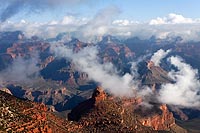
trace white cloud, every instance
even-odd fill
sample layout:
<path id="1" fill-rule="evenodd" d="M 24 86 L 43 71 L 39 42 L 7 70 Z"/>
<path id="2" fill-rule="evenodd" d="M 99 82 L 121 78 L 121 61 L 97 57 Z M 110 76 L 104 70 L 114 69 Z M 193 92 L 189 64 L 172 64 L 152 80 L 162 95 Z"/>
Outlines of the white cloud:
<path id="1" fill-rule="evenodd" d="M 129 20 L 116 20 L 112 22 L 112 24 L 116 24 L 121 26 L 125 26 L 130 25 L 130 24 Z"/>
<path id="2" fill-rule="evenodd" d="M 73 36 L 78 38 L 82 41 L 90 42 L 95 41 L 96 38 L 100 38 L 105 35 L 109 34 L 115 36 L 126 37 L 124 38 L 136 36 L 142 39 L 148 39 L 153 36 L 160 39 L 171 38 L 178 36 L 182 37 L 184 41 L 189 41 L 191 40 L 196 41 L 200 41 L 200 23 L 199 19 L 195 19 L 185 18 L 181 15 L 171 14 L 167 16 L 169 17 L 160 18 L 154 22 L 153 21 L 144 23 L 139 22 L 131 20 L 125 20 L 127 19 L 121 20 L 115 18 L 121 11 L 117 8 L 112 6 L 103 9 L 98 12 L 93 18 L 83 18 L 71 15 L 64 16 L 62 20 L 53 20 L 49 22 L 43 23 L 23 21 L 19 22 L 13 22 L 9 21 L 5 22 L 0 25 L 1 26 L 0 31 L 7 31 L 20 30 L 24 31 L 25 35 L 29 37 L 33 35 L 37 35 L 41 37 L 47 38 L 51 38 L 62 32 L 66 32 Z"/>
<path id="3" fill-rule="evenodd" d="M 93 80 L 97 82 L 105 89 L 109 92 L 117 96 L 133 96 L 133 90 L 137 88 L 134 87 L 135 84 L 133 80 L 133 76 L 127 73 L 122 76 L 119 75 L 114 66 L 110 63 L 100 63 L 97 55 L 98 51 L 97 47 L 93 46 L 84 48 L 77 53 L 75 53 L 70 49 L 63 45 L 52 45 L 51 50 L 55 53 L 57 57 L 61 57 L 69 59 L 73 62 L 78 70 L 84 72 L 88 74 L 90 80 Z"/>
<path id="4" fill-rule="evenodd" d="M 136 21 L 132 21 L 125 19 L 123 21 L 123 19 L 119 20 L 115 20 L 111 23 L 114 25 L 121 26 L 128 26 L 133 24 L 137 24 L 140 23 Z"/>
<path id="5" fill-rule="evenodd" d="M 83 19 L 77 18 L 76 17 L 69 15 L 71 16 L 64 16 L 62 21 L 60 22 L 56 22 L 61 24 L 64 25 L 82 25 L 86 23 L 87 21 L 87 19 L 85 18 L 81 18 Z"/>
<path id="6" fill-rule="evenodd" d="M 68 33 L 72 32 L 77 31 L 78 28 L 88 22 L 86 18 L 79 18 L 72 16 L 64 16 L 62 20 L 57 20 L 59 21 L 54 20 L 49 22 L 43 23 L 33 22 L 29 22 L 25 20 L 21 20 L 20 22 L 16 22 L 8 21 L 0 24 L 1 28 L 0 31 L 11 31 L 20 30 L 24 32 L 27 37 L 30 37 L 36 35 L 43 38 L 48 38 L 57 37 L 55 36 L 62 32 L 68 32 Z"/>
<path id="7" fill-rule="evenodd" d="M 94 41 L 94 37 L 98 36 L 102 36 L 108 34 L 112 34 L 112 31 L 111 33 L 110 29 L 112 25 L 112 22 L 115 16 L 116 17 L 120 12 L 120 11 L 117 7 L 113 6 L 110 6 L 103 9 L 99 10 L 95 16 L 85 24 L 79 27 L 76 32 L 76 37 L 77 37 L 84 41 Z"/>
<path id="8" fill-rule="evenodd" d="M 194 20 L 191 18 L 186 18 L 181 15 L 172 13 L 170 14 L 166 17 L 161 18 L 159 17 L 155 19 L 152 19 L 149 23 L 150 25 L 154 25 L 169 24 L 189 24 L 196 23 L 200 23 L 200 21 L 198 19 Z"/>
<path id="9" fill-rule="evenodd" d="M 0 72 L 0 81 L 3 82 L 7 81 L 22 82 L 24 83 L 31 82 L 35 79 L 38 78 L 39 74 L 39 70 L 40 70 L 39 66 L 37 66 L 37 65 L 39 61 L 39 57 L 37 53 L 35 55 L 34 53 L 30 59 L 25 59 L 21 57 L 17 57 L 17 58 L 13 60 L 12 64 L 10 65 L 5 69 Z"/>
<path id="10" fill-rule="evenodd" d="M 150 60 L 154 62 L 155 66 L 159 66 L 161 62 L 161 60 L 167 56 L 167 54 L 172 50 L 168 50 L 164 51 L 163 49 L 161 49 L 159 50 L 153 54 L 153 55 Z"/>
<path id="11" fill-rule="evenodd" d="M 175 83 L 168 83 L 164 85 L 163 84 L 159 93 L 160 95 L 158 99 L 160 100 L 160 102 L 172 105 L 176 105 L 181 107 L 196 108 L 200 108 L 200 95 L 198 94 L 200 91 L 200 83 L 197 76 L 198 76 L 198 72 L 197 70 L 192 68 L 189 64 L 187 64 L 179 57 L 173 57 L 169 58 L 170 63 L 175 66 L 178 70 L 179 71 L 172 71 L 169 73 L 170 77 L 174 79 L 175 81 Z"/>
<path id="12" fill-rule="evenodd" d="M 23 18 L 20 22 L 20 23 L 25 24 L 26 22 Z"/>

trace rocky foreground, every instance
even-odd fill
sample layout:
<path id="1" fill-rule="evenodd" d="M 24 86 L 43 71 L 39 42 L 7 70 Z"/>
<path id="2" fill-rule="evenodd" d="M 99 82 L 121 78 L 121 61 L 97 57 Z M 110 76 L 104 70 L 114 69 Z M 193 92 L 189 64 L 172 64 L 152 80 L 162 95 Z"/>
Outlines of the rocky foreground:
<path id="1" fill-rule="evenodd" d="M 31 132 L 36 133 L 45 132 L 52 133 L 81 132 L 146 132 L 178 132 L 183 133 L 188 131 L 180 127 L 175 124 L 175 120 L 172 114 L 168 109 L 166 105 L 156 105 L 150 109 L 145 109 L 141 106 L 139 106 L 141 99 L 131 98 L 133 99 L 121 98 L 117 98 L 107 95 L 102 89 L 98 87 L 94 92 L 91 98 L 81 103 L 77 106 L 68 114 L 68 118 L 65 119 L 58 117 L 48 110 L 48 108 L 43 104 L 37 103 L 23 99 L 19 99 L 5 92 L 0 91 L 0 132 Z"/>

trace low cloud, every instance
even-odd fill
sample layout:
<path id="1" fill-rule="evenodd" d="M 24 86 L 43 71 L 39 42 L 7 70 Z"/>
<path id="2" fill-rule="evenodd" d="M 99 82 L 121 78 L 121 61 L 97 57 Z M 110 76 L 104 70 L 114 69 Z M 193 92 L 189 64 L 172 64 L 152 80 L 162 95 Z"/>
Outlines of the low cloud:
<path id="1" fill-rule="evenodd" d="M 100 63 L 98 55 L 98 47 L 96 46 L 85 47 L 76 53 L 73 50 L 62 44 L 53 44 L 51 47 L 51 51 L 55 53 L 56 57 L 65 58 L 72 61 L 75 65 L 77 70 L 87 73 L 89 77 L 89 79 L 94 81 L 98 83 L 107 91 L 112 94 L 116 96 L 142 97 L 143 101 L 142 105 L 147 105 L 150 107 L 149 101 L 159 102 L 171 105 L 175 105 L 179 107 L 196 108 L 200 108 L 200 94 L 199 96 L 200 88 L 200 83 L 197 76 L 198 75 L 198 71 L 194 69 L 189 65 L 184 62 L 180 57 L 173 56 L 168 59 L 170 63 L 176 67 L 177 71 L 172 70 L 169 75 L 174 81 L 174 83 L 168 83 L 161 85 L 161 88 L 157 94 L 153 93 L 153 91 L 147 86 L 142 86 L 138 79 L 137 66 L 137 62 L 132 64 L 132 74 L 127 73 L 121 76 L 114 66 L 110 63 Z M 166 56 L 169 51 L 162 51 L 162 57 Z"/>
<path id="2" fill-rule="evenodd" d="M 172 50 L 168 50 L 164 51 L 163 49 L 161 49 L 159 50 L 153 54 L 153 55 L 150 60 L 154 62 L 155 66 L 160 66 L 161 60 L 167 56 L 167 54 Z"/>
<path id="3" fill-rule="evenodd" d="M 96 81 L 100 85 L 108 91 L 108 92 L 117 96 L 133 96 L 133 90 L 137 88 L 134 88 L 133 76 L 131 74 L 127 73 L 122 76 L 120 76 L 115 67 L 110 63 L 103 63 L 103 64 L 99 62 L 98 53 L 98 48 L 95 46 L 88 47 L 84 48 L 78 52 L 76 53 L 75 53 L 70 49 L 65 46 L 61 45 L 52 45 L 51 49 L 55 54 L 58 57 L 66 58 L 72 60 L 72 61 L 75 65 L 77 69 L 78 70 L 84 72 L 88 74 L 90 80 Z"/>
<path id="4" fill-rule="evenodd" d="M 160 102 L 165 103 L 171 105 L 176 105 L 180 107 L 196 108 L 200 108 L 200 94 L 199 96 L 200 88 L 200 83 L 198 79 L 198 72 L 197 70 L 192 68 L 190 65 L 185 63 L 182 58 L 175 56 L 176 57 L 173 56 L 169 58 L 169 62 L 173 65 L 179 70 L 177 71 L 171 71 L 169 74 L 169 75 L 173 80 L 174 78 L 175 83 L 170 83 L 162 85 L 159 94 L 160 94 L 159 98 L 158 98 Z"/>
<path id="5" fill-rule="evenodd" d="M 37 66 L 38 62 L 38 57 L 36 53 L 35 55 L 31 55 L 33 56 L 29 59 L 25 59 L 21 57 L 17 57 L 17 58 L 13 60 L 12 64 L 5 69 L 0 72 L 0 81 L 3 82 L 7 82 L 7 81 L 11 82 L 26 83 L 30 82 L 39 76 L 39 72 L 40 68 Z"/>

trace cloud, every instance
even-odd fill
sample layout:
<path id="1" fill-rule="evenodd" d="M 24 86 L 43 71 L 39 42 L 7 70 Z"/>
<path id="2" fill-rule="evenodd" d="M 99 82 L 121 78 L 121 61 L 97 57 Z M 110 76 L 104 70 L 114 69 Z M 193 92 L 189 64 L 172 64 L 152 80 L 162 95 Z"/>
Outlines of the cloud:
<path id="1" fill-rule="evenodd" d="M 132 24 L 136 24 L 140 23 L 136 21 L 132 21 L 125 19 L 124 20 L 122 19 L 120 20 L 114 20 L 112 23 L 112 24 L 120 26 L 128 26 Z"/>
<path id="2" fill-rule="evenodd" d="M 137 71 L 138 67 L 137 68 L 137 63 L 141 62 L 146 56 L 139 58 L 135 61 L 131 62 L 131 73 L 126 73 L 122 75 L 120 75 L 113 64 L 109 62 L 105 63 L 100 63 L 98 55 L 98 47 L 96 46 L 92 46 L 86 47 L 82 49 L 76 53 L 65 45 L 61 44 L 52 44 L 51 47 L 51 51 L 56 54 L 54 55 L 57 57 L 62 58 L 66 58 L 67 60 L 71 60 L 74 64 L 77 70 L 88 74 L 89 80 L 92 80 L 96 82 L 101 86 L 108 92 L 116 96 L 123 97 L 123 96 L 130 97 L 142 97 L 143 101 L 142 103 L 146 106 L 150 107 L 149 101 L 153 99 L 154 100 L 156 100 L 151 89 L 147 86 L 142 86 L 140 81 L 139 79 L 139 75 Z"/>
<path id="3" fill-rule="evenodd" d="M 94 37 L 97 36 L 102 36 L 108 34 L 113 34 L 110 31 L 110 30 L 112 23 L 113 19 L 118 15 L 119 15 L 120 11 L 116 6 L 109 6 L 107 7 L 102 9 L 98 11 L 98 13 L 90 20 L 85 24 L 79 27 L 76 32 L 77 37 L 84 41 L 93 41 Z"/>
<path id="4" fill-rule="evenodd" d="M 175 80 L 175 82 L 174 84 L 170 83 L 165 84 L 161 86 L 161 89 L 159 93 L 160 95 L 158 98 L 160 102 L 165 103 L 171 105 L 176 105 L 180 107 L 196 108 L 200 108 L 200 94 L 199 96 L 200 88 L 200 83 L 198 79 L 198 72 L 197 70 L 192 68 L 190 65 L 185 63 L 182 58 L 175 56 L 176 57 L 173 56 L 169 58 L 170 63 L 175 66 L 178 70 L 179 71 L 171 71 L 169 74 L 171 78 Z"/>
<path id="5" fill-rule="evenodd" d="M 95 38 L 107 34 L 113 34 L 110 31 L 113 19 L 120 13 L 120 11 L 117 7 L 113 6 L 109 6 L 100 10 L 94 17 L 90 19 L 86 18 L 81 18 L 74 16 L 70 15 L 68 16 L 64 16 L 62 20 L 58 21 L 59 20 L 54 20 L 50 22 L 44 23 L 40 23 L 34 22 L 36 23 L 30 23 L 23 20 L 23 24 L 21 21 L 20 23 L 6 22 L 1 24 L 1 30 L 7 31 L 8 30 L 21 30 L 25 32 L 26 36 L 30 37 L 34 35 L 37 35 L 46 38 L 51 38 L 62 32 L 66 32 L 75 37 L 79 38 L 80 40 L 88 42 L 95 41 Z"/>
<path id="6" fill-rule="evenodd" d="M 111 35 L 123 38 L 135 37 L 136 36 L 142 39 L 148 39 L 154 35 L 157 39 L 170 39 L 172 40 L 178 36 L 182 38 L 182 41 L 200 41 L 200 23 L 178 23 L 170 24 L 171 22 L 178 22 L 178 20 L 168 20 L 170 23 L 166 24 L 154 25 L 148 23 L 150 22 L 138 22 L 133 20 L 121 19 L 122 20 L 116 19 L 121 12 L 119 8 L 114 6 L 110 6 L 100 10 L 93 18 L 86 18 L 71 14 L 66 16 L 64 16 L 62 20 L 53 20 L 49 22 L 42 23 L 34 22 L 29 22 L 25 20 L 19 22 L 15 22 L 7 21 L 1 24 L 0 31 L 7 31 L 22 30 L 28 38 L 29 37 L 36 35 L 43 38 L 53 38 L 58 34 L 62 32 L 66 32 L 70 36 L 75 37 L 82 41 L 87 42 L 92 42 L 101 41 L 101 37 L 105 35 Z M 192 20 L 198 22 L 198 19 Z"/>
<path id="7" fill-rule="evenodd" d="M 178 36 L 182 38 L 183 40 L 181 41 L 200 41 L 199 34 L 200 36 L 200 29 L 199 31 L 200 25 L 200 20 L 199 18 L 195 19 L 189 18 L 185 18 L 184 16 L 177 14 L 171 13 L 166 17 L 153 19 L 148 22 L 140 22 L 133 20 L 125 20 L 127 19 L 121 20 L 114 20 L 112 25 L 116 26 L 112 29 L 112 34 L 124 37 L 131 37 L 136 36 L 142 39 L 148 39 L 153 36 L 154 36 L 159 39 L 173 38 Z M 130 33 L 126 36 L 127 34 L 125 33 Z"/>
<path id="8" fill-rule="evenodd" d="M 159 50 L 153 54 L 153 55 L 150 60 L 154 62 L 155 66 L 159 66 L 161 62 L 161 60 L 167 56 L 167 54 L 172 50 L 168 50 L 164 51 L 163 49 L 161 49 Z"/>
<path id="9" fill-rule="evenodd" d="M 82 25 L 86 24 L 88 20 L 85 18 L 80 18 L 73 16 L 64 16 L 62 20 L 53 20 L 49 22 L 42 23 L 36 22 L 29 22 L 25 20 L 22 20 L 19 22 L 18 23 L 9 21 L 5 22 L 0 25 L 1 27 L 1 31 L 12 31 L 19 30 L 23 31 L 26 37 L 38 36 L 42 38 L 52 38 L 56 37 L 59 33 L 65 32 L 70 33 L 77 31 L 78 28 Z"/>
<path id="10" fill-rule="evenodd" d="M 194 20 L 191 18 L 186 18 L 181 15 L 172 13 L 171 13 L 166 17 L 161 18 L 159 17 L 155 19 L 153 19 L 148 23 L 151 25 L 155 25 L 170 24 L 187 24 L 196 23 L 200 23 L 200 21 L 198 19 Z"/>
<path id="11" fill-rule="evenodd" d="M 61 24 L 68 25 L 68 24 L 72 24 L 77 21 L 73 16 L 65 16 L 62 21 Z"/>
<path id="12" fill-rule="evenodd" d="M 31 58 L 29 59 L 24 59 L 21 57 L 17 57 L 17 58 L 13 60 L 12 64 L 5 69 L 0 72 L 0 81 L 3 82 L 9 81 L 10 82 L 23 82 L 21 83 L 31 82 L 31 81 L 39 76 L 39 71 L 40 69 L 38 65 L 37 67 L 39 57 L 38 56 L 37 54 L 33 54 Z"/>
<path id="13" fill-rule="evenodd" d="M 1 3 L 5 3 L 0 5 L 0 8 L 2 8 L 2 10 L 0 14 L 1 17 L 0 18 L 1 22 L 5 22 L 8 19 L 17 14 L 21 11 L 23 10 L 27 10 L 32 13 L 34 13 L 49 9 L 51 9 L 51 10 L 60 6 L 64 6 L 62 5 L 68 6 L 72 6 L 76 5 L 83 4 L 89 1 L 89 0 L 56 0 L 10 0 L 8 1 L 0 0 Z"/>
<path id="14" fill-rule="evenodd" d="M 86 47 L 80 50 L 79 52 L 75 53 L 70 49 L 63 45 L 52 45 L 51 49 L 55 54 L 58 57 L 66 58 L 72 60 L 72 61 L 75 65 L 77 69 L 78 70 L 87 73 L 90 80 L 96 81 L 98 83 L 109 92 L 117 96 L 133 96 L 133 90 L 137 88 L 134 87 L 133 79 L 133 76 L 128 73 L 127 73 L 122 76 L 120 76 L 116 70 L 116 68 L 110 63 L 103 63 L 103 64 L 99 62 L 98 53 L 98 49 L 96 46 Z"/>

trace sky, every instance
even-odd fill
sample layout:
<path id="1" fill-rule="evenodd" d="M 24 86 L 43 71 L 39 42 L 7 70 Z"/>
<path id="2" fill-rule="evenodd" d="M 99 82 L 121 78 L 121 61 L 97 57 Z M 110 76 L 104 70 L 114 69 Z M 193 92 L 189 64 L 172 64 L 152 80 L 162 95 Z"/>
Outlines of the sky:
<path id="1" fill-rule="evenodd" d="M 54 0 L 43 0 L 46 1 L 51 1 L 49 2 L 40 2 L 37 0 L 35 1 L 40 4 L 37 5 L 44 5 L 32 12 L 30 7 L 32 2 L 27 3 L 25 6 L 21 7 L 20 11 L 10 18 L 8 19 L 14 21 L 18 21 L 22 19 L 29 21 L 40 22 L 55 20 L 60 20 L 65 16 L 70 14 L 77 15 L 80 17 L 92 17 L 101 9 L 111 6 L 115 6 L 120 9 L 119 19 L 126 19 L 138 21 L 147 21 L 153 18 L 160 17 L 164 16 L 170 13 L 180 14 L 186 17 L 195 18 L 200 18 L 199 14 L 200 10 L 199 6 L 200 2 L 199 0 L 58 0 L 58 2 L 50 2 Z M 5 0 L 1 0 L 1 3 L 7 3 L 0 5 L 0 9 L 5 9 L 7 4 L 9 4 L 13 2 L 17 2 L 18 4 L 22 6 L 25 0 L 9 0 L 5 2 Z M 36 6 L 31 8 L 37 8 Z M 47 10 L 45 9 L 49 6 Z M 31 0 L 26 0 L 29 1 Z"/>
<path id="2" fill-rule="evenodd" d="M 111 35 L 125 37 L 131 37 L 136 36 L 145 39 L 155 35 L 158 38 L 168 38 L 174 36 L 179 36 L 183 38 L 183 40 L 196 40 L 200 41 L 200 7 L 199 9 L 200 1 L 198 0 L 127 0 L 6 0 L 0 0 L 0 31 L 8 31 L 21 30 L 29 37 L 35 35 L 47 38 L 52 38 L 62 32 L 68 33 L 71 36 L 76 37 L 83 41 L 91 42 L 104 35 Z"/>

